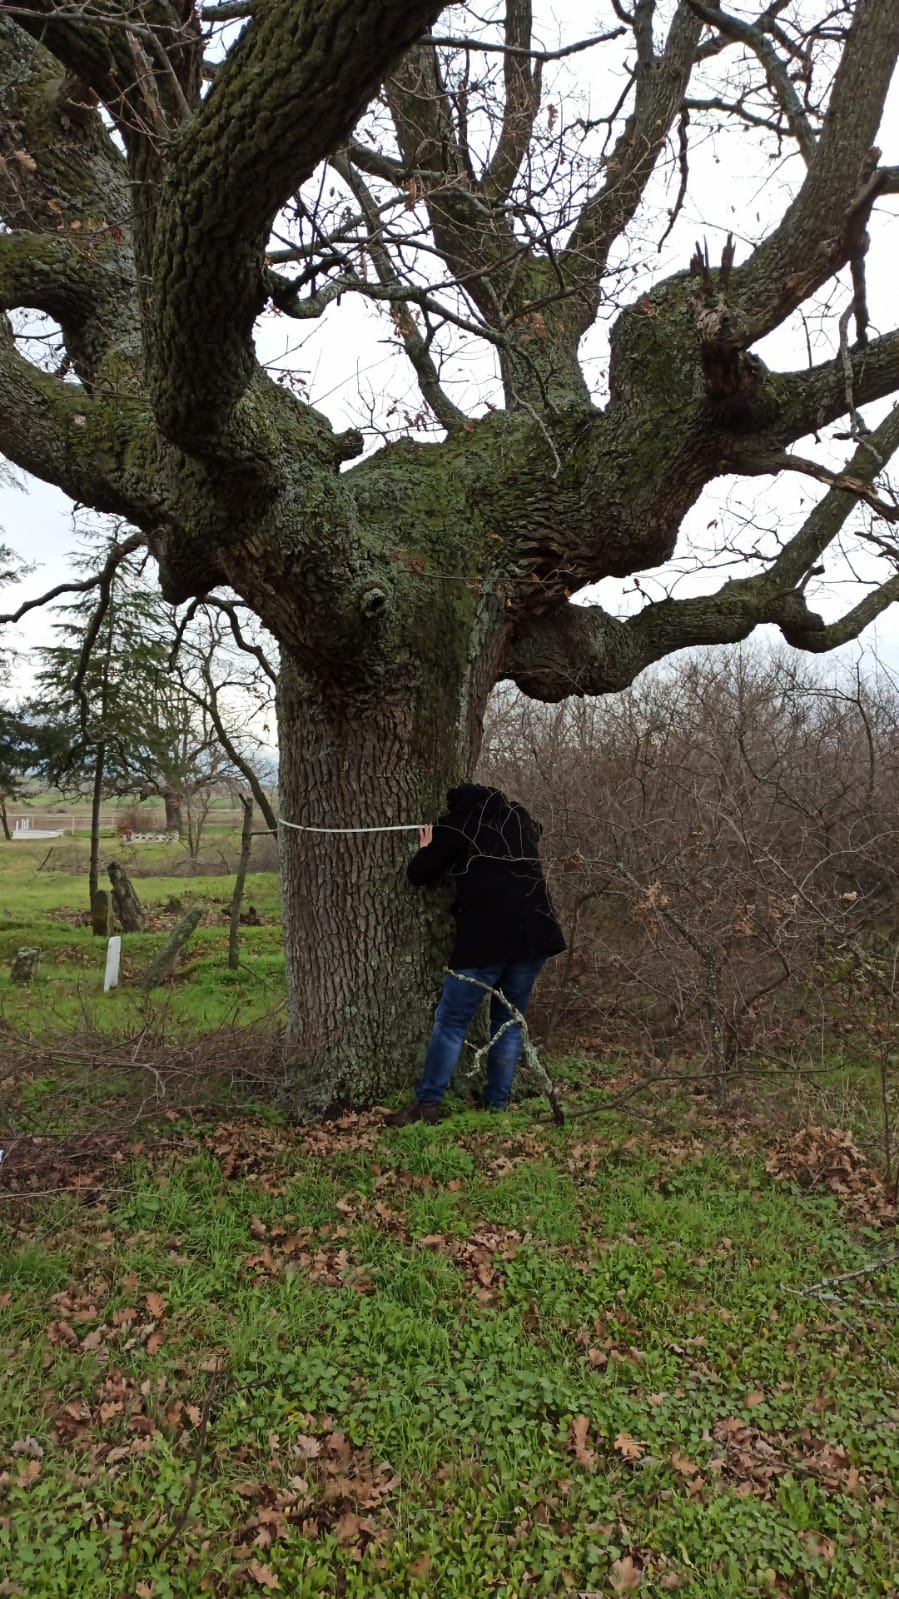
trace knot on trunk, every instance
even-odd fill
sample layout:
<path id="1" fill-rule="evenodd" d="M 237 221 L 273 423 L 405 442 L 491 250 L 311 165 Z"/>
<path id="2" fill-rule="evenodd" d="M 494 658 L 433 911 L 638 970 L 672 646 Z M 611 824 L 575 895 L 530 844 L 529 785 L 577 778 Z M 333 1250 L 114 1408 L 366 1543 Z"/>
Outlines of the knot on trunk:
<path id="1" fill-rule="evenodd" d="M 385 589 L 375 584 L 368 584 L 361 592 L 358 597 L 359 610 L 365 620 L 374 620 L 382 617 L 390 604 L 390 596 Z"/>

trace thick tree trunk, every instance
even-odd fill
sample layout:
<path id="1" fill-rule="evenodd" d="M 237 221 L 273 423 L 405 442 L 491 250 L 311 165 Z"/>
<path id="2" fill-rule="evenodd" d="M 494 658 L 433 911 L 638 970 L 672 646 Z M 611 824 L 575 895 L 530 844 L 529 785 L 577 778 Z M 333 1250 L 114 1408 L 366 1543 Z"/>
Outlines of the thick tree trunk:
<path id="1" fill-rule="evenodd" d="M 108 891 L 98 889 L 93 896 L 91 913 L 92 919 L 92 933 L 96 936 L 108 938 L 112 931 L 112 908 Z"/>
<path id="2" fill-rule="evenodd" d="M 175 791 L 168 790 L 163 792 L 162 796 L 165 808 L 165 831 L 176 833 L 180 839 L 183 831 L 183 818 L 182 814 L 183 796 Z"/>
<path id="3" fill-rule="evenodd" d="M 340 1107 L 371 1105 L 398 1088 L 411 1085 L 421 1065 L 443 967 L 449 955 L 451 887 L 415 891 L 407 884 L 406 866 L 419 841 L 413 825 L 436 819 L 447 787 L 468 772 L 477 754 L 470 731 L 480 719 L 465 716 L 462 692 L 434 675 L 430 692 L 419 691 L 415 705 L 384 699 L 351 709 L 321 703 L 287 663 L 283 669 L 279 708 L 281 817 L 320 828 L 411 826 L 409 831 L 351 834 L 301 832 L 282 826 L 280 852 L 288 992 L 287 1064 L 291 1100 L 300 1118 L 313 1118 Z"/>
<path id="4" fill-rule="evenodd" d="M 7 842 L 12 842 L 12 834 L 9 827 L 5 796 L 0 796 L 0 825 L 2 828 L 4 837 Z"/>

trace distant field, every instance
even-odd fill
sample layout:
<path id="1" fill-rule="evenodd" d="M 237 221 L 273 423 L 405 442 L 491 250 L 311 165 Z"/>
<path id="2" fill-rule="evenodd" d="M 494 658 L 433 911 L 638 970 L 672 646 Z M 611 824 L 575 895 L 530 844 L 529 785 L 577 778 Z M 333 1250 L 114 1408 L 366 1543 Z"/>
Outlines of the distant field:
<path id="1" fill-rule="evenodd" d="M 36 827 L 43 818 L 56 818 L 56 825 L 71 828 L 74 823 L 75 832 L 90 832 L 91 806 L 89 796 L 61 797 L 56 789 L 31 793 L 7 807 L 11 827 L 16 820 L 27 817 Z M 147 820 L 147 831 L 164 825 L 164 805 L 158 797 L 142 800 L 135 796 L 123 796 L 118 799 L 104 803 L 101 812 L 101 830 L 111 835 L 115 833 L 117 818 L 127 811 L 138 810 Z M 210 799 L 207 825 L 240 827 L 241 813 L 231 794 L 216 794 Z"/>

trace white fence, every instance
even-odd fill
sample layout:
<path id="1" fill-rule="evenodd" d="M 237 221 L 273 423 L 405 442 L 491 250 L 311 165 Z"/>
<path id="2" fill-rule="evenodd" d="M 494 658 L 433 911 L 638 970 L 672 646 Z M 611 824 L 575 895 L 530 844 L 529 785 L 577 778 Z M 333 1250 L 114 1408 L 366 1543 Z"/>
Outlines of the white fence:
<path id="1" fill-rule="evenodd" d="M 74 815 L 66 816 L 50 813 L 41 815 L 34 812 L 26 815 L 10 815 L 8 819 L 12 823 L 13 838 L 22 840 L 30 838 L 37 839 L 62 836 L 66 831 L 75 833 L 76 819 Z"/>
<path id="2" fill-rule="evenodd" d="M 24 811 L 9 807 L 7 811 L 9 823 L 16 837 L 25 836 L 39 837 L 44 832 L 63 833 L 90 832 L 90 813 L 87 809 L 74 813 Z M 226 828 L 240 831 L 244 813 L 239 809 L 230 809 L 211 807 L 203 820 L 203 828 Z M 100 815 L 100 828 L 102 832 L 116 832 L 122 810 L 103 810 Z M 164 807 L 160 801 L 155 808 L 155 816 L 161 821 Z M 183 808 L 185 828 L 187 823 L 187 806 L 186 801 Z M 148 807 L 148 822 L 153 809 Z"/>

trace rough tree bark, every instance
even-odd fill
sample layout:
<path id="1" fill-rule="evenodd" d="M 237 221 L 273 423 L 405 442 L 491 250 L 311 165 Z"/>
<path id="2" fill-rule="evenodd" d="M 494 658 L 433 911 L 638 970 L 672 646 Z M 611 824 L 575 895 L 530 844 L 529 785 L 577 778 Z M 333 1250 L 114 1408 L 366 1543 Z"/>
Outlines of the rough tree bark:
<path id="1" fill-rule="evenodd" d="M 109 937 L 112 931 L 112 907 L 109 892 L 97 889 L 92 898 L 91 914 L 93 935 L 105 938 Z"/>
<path id="2" fill-rule="evenodd" d="M 769 9 L 755 29 L 695 0 L 673 5 L 664 39 L 650 0 L 634 7 L 633 96 L 591 190 L 559 239 L 526 244 L 512 200 L 541 108 L 541 69 L 529 57 L 531 0 L 507 0 L 502 117 L 488 162 L 471 149 L 461 100 L 447 92 L 443 59 L 422 37 L 444 8 L 433 0 L 271 0 L 256 7 L 201 96 L 203 32 L 195 9 L 161 0 L 82 13 L 34 0 L 0 22 L 0 309 L 39 308 L 60 324 L 69 365 L 66 381 L 29 363 L 0 317 L 0 449 L 80 502 L 123 515 L 147 534 L 168 600 L 178 603 L 227 584 L 255 610 L 280 643 L 281 816 L 309 827 L 397 826 L 433 819 L 447 785 L 472 772 L 488 692 L 503 677 L 544 701 L 622 689 L 649 663 L 688 645 L 736 640 L 771 622 L 798 648 L 822 650 L 853 636 L 899 594 L 896 577 L 828 626 L 807 605 L 807 579 L 899 442 L 899 407 L 866 437 L 806 523 L 769 564 L 700 600 L 664 600 L 625 620 L 568 600 L 584 584 L 651 569 L 672 555 L 684 517 L 713 477 L 782 471 L 794 441 L 899 388 L 899 332 L 861 340 L 835 359 L 796 373 L 768 372 L 750 347 L 848 264 L 857 278 L 873 201 L 899 189 L 896 169 L 879 168 L 874 141 L 899 47 L 895 0 L 857 0 L 847 26 L 826 117 L 812 128 L 777 50 Z M 301 1113 L 370 1102 L 412 1076 L 447 948 L 437 900 L 406 889 L 404 867 L 415 834 L 301 833 L 283 827 L 280 847 L 289 1002 L 288 1054 Z M 609 259 L 639 208 L 656 164 L 685 109 L 696 62 L 735 46 L 757 55 L 772 124 L 795 136 L 808 170 L 772 232 L 741 263 L 696 261 L 619 310 L 611 336 L 608 404 L 595 405 L 578 360 L 579 341 L 598 313 Z M 359 462 L 364 444 L 273 381 L 254 359 L 252 324 L 268 299 L 301 319 L 355 292 L 387 303 L 426 402 L 446 433 L 441 443 L 395 442 Z M 469 298 L 461 324 L 494 344 L 507 408 L 469 419 L 443 391 L 430 335 L 434 298 L 417 283 L 404 284 L 370 180 L 423 208 L 434 246 Z M 365 241 L 319 262 L 299 254 L 299 277 L 278 275 L 265 255 L 274 218 L 327 156 L 351 197 Z M 384 84 L 396 154 L 354 135 L 360 112 Z"/>

